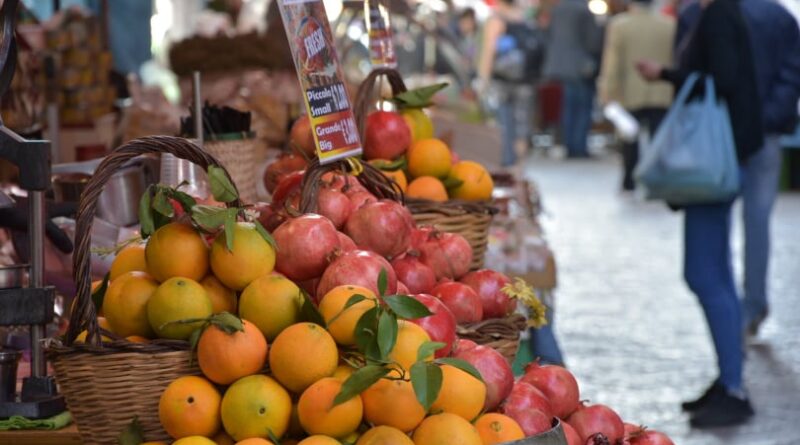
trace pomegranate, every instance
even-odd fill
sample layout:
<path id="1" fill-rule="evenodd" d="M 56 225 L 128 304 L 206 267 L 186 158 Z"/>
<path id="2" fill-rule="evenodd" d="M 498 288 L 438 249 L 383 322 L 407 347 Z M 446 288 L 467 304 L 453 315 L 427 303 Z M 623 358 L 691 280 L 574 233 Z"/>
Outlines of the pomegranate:
<path id="1" fill-rule="evenodd" d="M 334 189 L 322 188 L 319 191 L 317 203 L 317 212 L 331 221 L 337 229 L 341 229 L 349 218 L 351 210 L 351 203 L 347 196 L 343 193 Z"/>
<path id="2" fill-rule="evenodd" d="M 427 294 L 417 294 L 412 297 L 424 304 L 432 313 L 432 315 L 410 321 L 422 327 L 428 334 L 432 341 L 444 343 L 446 345 L 434 353 L 436 358 L 449 356 L 453 350 L 456 340 L 456 324 L 455 317 L 439 299 Z"/>
<path id="3" fill-rule="evenodd" d="M 495 318 L 502 318 L 507 316 L 515 310 L 516 302 L 505 294 L 501 289 L 511 281 L 506 275 L 496 271 L 488 269 L 482 269 L 467 274 L 460 279 L 461 282 L 468 285 L 474 289 L 481 299 L 482 303 L 484 319 Z"/>
<path id="4" fill-rule="evenodd" d="M 412 230 L 410 237 L 410 247 L 411 249 L 419 251 L 421 246 L 428 240 L 435 230 L 432 226 L 421 226 Z"/>
<path id="5" fill-rule="evenodd" d="M 366 204 L 371 203 L 377 202 L 377 199 L 374 195 L 367 191 L 363 191 L 347 195 L 350 201 L 350 212 L 351 216 L 354 213 Z"/>
<path id="6" fill-rule="evenodd" d="M 394 294 L 397 290 L 397 280 L 395 272 L 387 260 L 375 253 L 362 250 L 355 250 L 341 253 L 327 268 L 322 275 L 317 290 L 317 295 L 323 296 L 334 287 L 341 285 L 356 285 L 365 287 L 378 294 L 378 278 L 382 269 L 387 272 L 387 294 Z"/>
<path id="7" fill-rule="evenodd" d="M 312 158 L 316 156 L 316 145 L 312 131 L 310 121 L 307 115 L 303 115 L 296 120 L 293 124 L 290 131 L 290 144 L 293 148 L 306 155 L 307 157 Z"/>
<path id="8" fill-rule="evenodd" d="M 610 408 L 601 404 L 587 406 L 580 404 L 575 412 L 571 414 L 567 420 L 584 442 L 588 441 L 590 437 L 597 433 L 601 433 L 607 437 L 609 441 L 613 444 L 622 439 L 624 435 L 624 426 L 622 421 L 618 415 Z"/>
<path id="9" fill-rule="evenodd" d="M 481 321 L 483 317 L 483 311 L 481 299 L 473 289 L 465 284 L 458 282 L 442 282 L 434 287 L 430 293 L 438 298 L 449 308 L 456 318 L 457 323 L 461 324 Z"/>
<path id="10" fill-rule="evenodd" d="M 423 264 L 414 256 L 406 254 L 394 259 L 391 263 L 397 275 L 398 279 L 404 283 L 411 294 L 430 293 L 436 284 L 436 279 L 433 270 Z"/>
<path id="11" fill-rule="evenodd" d="M 259 202 L 254 205 L 253 209 L 259 213 L 257 219 L 268 232 L 272 232 L 286 220 L 289 217 L 283 209 L 276 209 L 270 204 Z"/>
<path id="12" fill-rule="evenodd" d="M 510 394 L 503 404 L 502 411 L 507 415 L 517 421 L 527 436 L 531 436 L 542 433 L 551 429 L 553 417 L 549 403 L 546 398 L 541 392 L 531 385 L 524 382 L 516 382 Z"/>
<path id="13" fill-rule="evenodd" d="M 574 376 L 566 369 L 560 366 L 550 365 L 540 366 L 537 361 L 528 365 L 524 375 L 521 380 L 534 386 L 542 392 L 548 399 L 551 403 L 554 415 L 561 418 L 566 418 L 575 411 L 579 404 L 579 389 L 578 384 Z"/>
<path id="14" fill-rule="evenodd" d="M 357 250 L 357 247 L 352 239 L 345 234 L 341 232 L 336 232 L 339 239 L 339 247 L 341 251 L 345 252 L 355 250 Z"/>
<path id="15" fill-rule="evenodd" d="M 453 357 L 462 359 L 473 365 L 480 373 L 487 388 L 487 394 L 483 411 L 491 411 L 498 407 L 502 401 L 508 397 L 514 386 L 514 377 L 512 369 L 507 359 L 494 349 L 465 340 L 459 340 Z"/>
<path id="16" fill-rule="evenodd" d="M 265 169 L 263 180 L 265 187 L 272 194 L 279 183 L 287 174 L 297 171 L 304 170 L 307 165 L 307 161 L 300 155 L 293 153 L 283 153 Z"/>
<path id="17" fill-rule="evenodd" d="M 469 243 L 463 236 L 457 234 L 435 231 L 418 247 L 421 261 L 433 269 L 436 274 L 437 279 L 447 278 L 456 279 L 460 278 L 469 271 L 472 261 L 473 256 L 472 249 Z"/>
<path id="18" fill-rule="evenodd" d="M 316 290 L 319 282 L 319 278 L 317 277 L 311 279 L 297 282 L 297 285 L 307 293 L 311 298 L 314 303 L 318 305 L 321 299 L 322 295 L 317 296 Z"/>
<path id="19" fill-rule="evenodd" d="M 663 433 L 657 431 L 649 430 L 644 430 L 640 435 L 630 438 L 629 441 L 630 445 L 674 445 L 674 443 L 668 436 Z"/>
<path id="20" fill-rule="evenodd" d="M 375 159 L 387 159 L 392 160 L 400 156 L 405 153 L 411 143 L 411 132 L 404 118 L 398 113 L 386 111 L 375 111 L 367 116 L 365 137 L 364 144 L 364 158 L 368 160 Z"/>
<path id="21" fill-rule="evenodd" d="M 272 202 L 274 206 L 282 206 L 285 200 L 295 195 L 299 194 L 301 181 L 304 175 L 304 171 L 296 171 L 285 175 L 277 185 L 272 195 Z"/>
<path id="22" fill-rule="evenodd" d="M 585 445 L 617 445 L 617 443 L 611 443 L 608 437 L 601 433 L 595 433 L 588 438 Z"/>
<path id="23" fill-rule="evenodd" d="M 362 193 L 368 193 L 374 197 L 356 178 L 351 176 L 347 176 L 343 185 L 341 189 L 347 196 L 352 198 L 355 194 Z"/>
<path id="24" fill-rule="evenodd" d="M 407 215 L 408 210 L 399 203 L 388 200 L 382 200 L 377 202 L 365 204 L 351 215 L 345 226 L 345 233 L 351 237 L 359 248 L 370 250 L 388 258 L 392 258 L 408 250 L 410 233 L 413 228 L 409 224 Z"/>
<path id="25" fill-rule="evenodd" d="M 276 264 L 275 269 L 295 281 L 301 281 L 320 276 L 325 270 L 329 263 L 331 256 L 339 247 L 339 240 L 336 229 L 328 219 L 322 216 L 313 214 L 307 214 L 286 221 L 273 232 L 273 236 L 277 245 Z"/>
<path id="26" fill-rule="evenodd" d="M 567 440 L 567 445 L 585 445 L 585 443 L 581 441 L 580 437 L 573 427 L 566 422 L 562 420 L 561 425 Z"/>
<path id="27" fill-rule="evenodd" d="M 402 295 L 410 295 L 411 293 L 408 288 L 405 284 L 398 280 L 397 285 L 397 294 Z"/>

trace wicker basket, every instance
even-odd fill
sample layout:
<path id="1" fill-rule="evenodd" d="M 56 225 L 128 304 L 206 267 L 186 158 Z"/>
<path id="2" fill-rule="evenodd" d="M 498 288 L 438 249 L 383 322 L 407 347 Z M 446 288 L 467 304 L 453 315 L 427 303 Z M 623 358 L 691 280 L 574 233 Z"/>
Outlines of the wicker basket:
<path id="1" fill-rule="evenodd" d="M 246 203 L 254 203 L 257 198 L 257 189 L 256 156 L 258 145 L 258 140 L 254 138 L 246 138 L 242 139 L 213 139 L 205 141 L 204 149 L 222 164 L 226 168 L 239 191 L 241 200 Z"/>
<path id="2" fill-rule="evenodd" d="M 157 406 L 160 395 L 169 382 L 180 376 L 200 374 L 199 368 L 189 365 L 189 346 L 186 341 L 158 340 L 143 344 L 119 340 L 101 344 L 95 309 L 91 299 L 90 234 L 98 198 L 107 180 L 123 165 L 136 156 L 149 153 L 167 153 L 193 162 L 205 169 L 210 165 L 220 165 L 216 159 L 185 139 L 165 136 L 156 136 L 134 140 L 120 147 L 107 156 L 99 166 L 82 194 L 76 219 L 75 251 L 73 258 L 73 272 L 78 291 L 65 342 L 50 338 L 47 348 L 47 355 L 55 370 L 56 380 L 77 425 L 84 445 L 104 445 L 116 442 L 119 433 L 137 415 L 148 440 L 169 440 L 158 421 Z M 75 343 L 75 339 L 83 329 L 88 333 L 86 343 Z M 240 206 L 238 199 L 231 206 Z"/>
<path id="3" fill-rule="evenodd" d="M 510 364 L 513 364 L 519 347 L 521 332 L 527 329 L 527 322 L 525 316 L 518 314 L 514 314 L 508 317 L 484 320 L 479 322 L 462 325 L 457 326 L 457 334 L 459 338 L 473 341 L 478 344 L 493 348 L 499 352 L 507 359 Z"/>

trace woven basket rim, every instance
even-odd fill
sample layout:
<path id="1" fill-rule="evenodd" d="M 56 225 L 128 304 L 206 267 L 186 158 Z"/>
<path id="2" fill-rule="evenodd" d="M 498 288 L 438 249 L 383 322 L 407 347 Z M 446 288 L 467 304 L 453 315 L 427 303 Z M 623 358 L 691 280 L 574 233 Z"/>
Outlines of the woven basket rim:
<path id="1" fill-rule="evenodd" d="M 443 214 L 449 216 L 455 216 L 469 214 L 483 215 L 492 216 L 499 213 L 499 209 L 493 205 L 493 201 L 469 201 L 452 199 L 450 200 L 439 202 L 418 198 L 406 198 L 406 205 L 412 213 L 416 214 L 427 213 Z"/>

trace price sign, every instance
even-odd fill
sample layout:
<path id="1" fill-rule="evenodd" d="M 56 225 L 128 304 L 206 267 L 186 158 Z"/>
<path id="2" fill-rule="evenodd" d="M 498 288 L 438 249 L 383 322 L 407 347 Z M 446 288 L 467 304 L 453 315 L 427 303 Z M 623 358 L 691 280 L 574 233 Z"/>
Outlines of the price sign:
<path id="1" fill-rule="evenodd" d="M 396 68 L 397 64 L 396 55 L 393 43 L 388 9 L 383 4 L 381 0 L 365 0 L 364 4 L 367 21 L 367 29 L 368 33 L 371 64 L 375 68 Z"/>
<path id="2" fill-rule="evenodd" d="M 362 149 L 358 131 L 344 82 L 344 78 L 333 43 L 332 33 L 322 0 L 277 0 L 290 46 L 317 148 L 317 154 L 322 164 L 344 158 L 361 154 Z"/>

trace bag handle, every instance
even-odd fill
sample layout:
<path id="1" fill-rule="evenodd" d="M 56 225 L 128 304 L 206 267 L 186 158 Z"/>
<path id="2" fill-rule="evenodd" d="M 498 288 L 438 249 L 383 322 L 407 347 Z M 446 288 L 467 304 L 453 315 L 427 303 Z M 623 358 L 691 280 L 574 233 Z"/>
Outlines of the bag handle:
<path id="1" fill-rule="evenodd" d="M 715 87 L 715 84 L 711 76 L 705 76 L 705 101 L 706 105 L 712 105 L 716 103 L 717 99 Z"/>
<path id="2" fill-rule="evenodd" d="M 674 103 L 679 104 L 684 104 L 696 85 L 701 76 L 701 74 L 697 72 L 691 72 L 681 87 L 678 94 L 675 99 Z"/>

